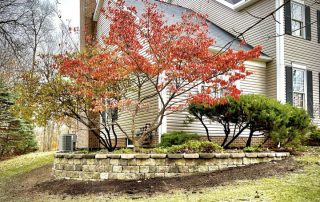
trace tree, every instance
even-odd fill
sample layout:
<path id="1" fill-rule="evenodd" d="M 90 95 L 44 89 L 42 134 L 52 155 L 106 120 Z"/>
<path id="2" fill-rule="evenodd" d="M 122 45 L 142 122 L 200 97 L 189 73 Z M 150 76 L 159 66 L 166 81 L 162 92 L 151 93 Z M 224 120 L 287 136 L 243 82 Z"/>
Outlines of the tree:
<path id="1" fill-rule="evenodd" d="M 28 152 L 36 149 L 36 143 L 34 139 L 32 128 L 33 128 L 30 124 L 23 120 L 16 117 L 11 113 L 10 109 L 14 104 L 12 94 L 0 79 L 0 158 L 12 154 L 19 154 Z"/>
<path id="2" fill-rule="evenodd" d="M 138 148 L 150 132 L 156 130 L 162 123 L 163 117 L 167 114 L 183 108 L 186 104 L 177 106 L 175 99 L 185 95 L 184 103 L 208 99 L 212 104 L 222 100 L 218 98 L 211 98 L 207 96 L 211 91 L 224 89 L 225 93 L 235 97 L 239 96 L 239 91 L 235 85 L 235 81 L 245 78 L 249 73 L 245 70 L 243 62 L 259 56 L 261 48 L 257 47 L 250 51 L 240 51 L 236 52 L 229 50 L 222 54 L 217 55 L 209 51 L 209 47 L 214 44 L 214 40 L 208 36 L 208 26 L 203 15 L 191 12 L 185 13 L 179 22 L 172 24 L 167 24 L 162 11 L 158 10 L 156 5 L 144 0 L 145 10 L 141 13 L 137 13 L 135 7 L 126 7 L 124 1 L 118 1 L 111 6 L 111 1 L 107 10 L 101 10 L 107 19 L 111 20 L 109 35 L 104 37 L 104 45 L 109 54 L 102 54 L 92 63 L 90 68 L 78 59 L 71 58 L 67 56 L 58 62 L 58 70 L 61 75 L 72 79 L 81 85 L 86 84 L 87 76 L 99 83 L 107 84 L 111 82 L 105 72 L 118 79 L 119 72 L 123 73 L 125 78 L 130 78 L 130 91 L 121 95 L 121 99 L 117 100 L 110 96 L 114 92 L 107 89 L 96 95 L 90 88 L 85 88 L 84 92 L 78 92 L 85 96 L 89 95 L 95 103 L 93 109 L 98 112 L 102 109 L 109 109 L 115 106 L 119 106 L 131 115 L 130 131 L 121 130 L 127 137 L 133 141 L 134 146 Z M 159 97 L 162 105 L 155 119 L 151 121 L 151 126 L 140 137 L 135 136 L 137 116 L 153 97 Z M 203 94 L 192 95 L 191 91 L 203 83 L 208 85 Z M 145 85 L 151 85 L 154 93 L 148 94 L 142 93 Z M 101 57 L 107 61 L 106 65 L 101 65 Z M 128 93 L 133 93 L 137 96 L 129 97 Z M 77 72 L 87 72 L 82 75 Z"/>

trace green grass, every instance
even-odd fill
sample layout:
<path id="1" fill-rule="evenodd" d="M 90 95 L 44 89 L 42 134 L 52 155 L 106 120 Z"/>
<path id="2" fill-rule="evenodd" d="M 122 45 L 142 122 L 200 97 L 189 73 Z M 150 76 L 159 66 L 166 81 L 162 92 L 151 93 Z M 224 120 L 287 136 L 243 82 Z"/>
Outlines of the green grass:
<path id="1" fill-rule="evenodd" d="M 54 158 L 53 152 L 47 152 L 39 153 L 41 152 L 37 153 L 32 153 L 16 157 L 15 158 L 3 161 L 0 161 L 0 182 L 12 177 L 25 173 L 42 166 L 52 163 Z"/>

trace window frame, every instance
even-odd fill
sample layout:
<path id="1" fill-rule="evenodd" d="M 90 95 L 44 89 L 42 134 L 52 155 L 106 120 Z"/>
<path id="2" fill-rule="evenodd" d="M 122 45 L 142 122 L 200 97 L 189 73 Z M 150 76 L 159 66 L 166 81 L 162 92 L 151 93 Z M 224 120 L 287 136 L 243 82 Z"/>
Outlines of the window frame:
<path id="1" fill-rule="evenodd" d="M 134 148 L 134 147 L 133 143 L 129 144 L 129 140 L 130 142 L 129 138 L 126 138 L 126 148 Z"/>
<path id="2" fill-rule="evenodd" d="M 292 64 L 292 86 L 293 84 L 292 92 L 292 105 L 299 108 L 301 107 L 295 105 L 294 100 L 294 94 L 297 93 L 303 94 L 303 109 L 307 110 L 307 70 L 306 66 L 297 64 Z M 303 92 L 298 92 L 294 90 L 294 70 L 303 71 L 304 85 L 303 83 L 304 87 Z"/>
<path id="3" fill-rule="evenodd" d="M 306 24 L 305 9 L 305 5 L 304 1 L 298 0 L 293 0 L 295 1 L 291 1 L 290 5 L 291 9 L 291 35 L 297 37 L 304 38 L 305 40 L 306 36 Z M 302 6 L 302 21 L 296 20 L 298 19 L 293 19 L 293 10 L 292 5 L 295 4 Z M 295 22 L 301 23 L 301 29 L 295 31 L 293 28 L 294 21 Z M 298 31 L 301 31 L 301 35 L 293 34 Z"/>

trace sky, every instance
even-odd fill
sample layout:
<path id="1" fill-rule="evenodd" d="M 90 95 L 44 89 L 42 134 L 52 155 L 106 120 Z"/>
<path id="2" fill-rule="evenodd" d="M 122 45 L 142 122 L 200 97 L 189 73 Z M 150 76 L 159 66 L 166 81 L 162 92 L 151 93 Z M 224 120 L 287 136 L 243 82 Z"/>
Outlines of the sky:
<path id="1" fill-rule="evenodd" d="M 58 5 L 58 9 L 60 10 L 62 19 L 65 21 L 67 20 L 71 20 L 71 26 L 74 27 L 79 27 L 80 25 L 80 0 L 58 0 L 59 4 Z M 54 1 L 56 0 L 52 0 L 50 1 Z"/>

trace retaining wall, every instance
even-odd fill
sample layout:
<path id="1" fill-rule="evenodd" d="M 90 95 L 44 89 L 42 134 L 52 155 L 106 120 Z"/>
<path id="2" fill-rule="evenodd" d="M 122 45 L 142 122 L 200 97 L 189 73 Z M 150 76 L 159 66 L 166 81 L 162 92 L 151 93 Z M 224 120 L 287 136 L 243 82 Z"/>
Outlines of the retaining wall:
<path id="1" fill-rule="evenodd" d="M 233 167 L 238 167 L 256 163 L 267 162 L 274 160 L 282 160 L 282 159 L 290 156 L 290 154 L 285 152 L 270 152 L 266 153 L 225 153 L 183 154 L 74 154 L 56 153 L 55 156 L 53 171 L 54 175 L 57 179 L 93 180 L 95 181 L 112 179 L 127 180 L 145 179 L 159 177 L 168 177 L 183 176 L 198 173 L 203 173 L 212 172 L 217 170 L 221 170 Z"/>

